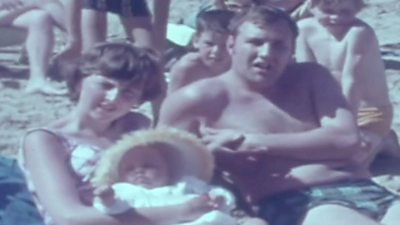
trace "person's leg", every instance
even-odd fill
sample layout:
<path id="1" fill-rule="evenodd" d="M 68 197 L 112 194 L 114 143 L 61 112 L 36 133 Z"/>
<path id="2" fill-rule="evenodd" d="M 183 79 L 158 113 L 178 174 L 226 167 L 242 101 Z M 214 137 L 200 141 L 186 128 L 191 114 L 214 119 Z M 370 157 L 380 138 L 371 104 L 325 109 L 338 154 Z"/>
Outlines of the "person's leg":
<path id="1" fill-rule="evenodd" d="M 350 208 L 344 206 L 332 204 L 329 204 L 318 206 L 308 211 L 300 225 L 349 225 L 361 224 L 364 225 L 381 225 L 381 223 L 377 222 L 358 212 Z"/>
<path id="2" fill-rule="evenodd" d="M 42 10 L 31 10 L 21 15 L 12 22 L 12 25 L 16 27 L 27 29 L 28 33 L 26 41 L 26 46 L 30 63 L 30 77 L 27 83 L 26 90 L 27 93 L 62 94 L 65 94 L 65 90 L 58 90 L 50 85 L 46 78 L 47 69 L 51 55 L 54 43 L 53 24 L 51 17 L 49 14 Z"/>
<path id="3" fill-rule="evenodd" d="M 397 202 L 389 208 L 384 217 L 382 218 L 381 223 L 385 225 L 400 225 L 400 202 Z"/>
<path id="4" fill-rule="evenodd" d="M 142 17 L 120 17 L 121 23 L 123 26 L 128 38 L 132 41 L 135 45 L 143 47 L 153 48 L 155 47 L 154 43 L 154 39 L 152 29 L 151 17 L 149 16 L 144 16 Z"/>
<path id="5" fill-rule="evenodd" d="M 83 9 L 82 12 L 82 27 L 81 25 L 82 33 L 82 47 L 83 51 L 85 51 L 89 49 L 94 45 L 97 43 L 102 42 L 106 40 L 107 30 L 107 13 L 89 9 Z"/>

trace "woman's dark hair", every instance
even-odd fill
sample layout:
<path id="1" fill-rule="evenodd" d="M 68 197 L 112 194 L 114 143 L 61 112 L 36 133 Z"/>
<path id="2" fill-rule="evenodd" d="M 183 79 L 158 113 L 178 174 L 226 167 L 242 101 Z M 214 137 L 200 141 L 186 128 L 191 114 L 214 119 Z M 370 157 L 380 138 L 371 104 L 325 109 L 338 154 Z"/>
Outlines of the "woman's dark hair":
<path id="1" fill-rule="evenodd" d="M 97 45 L 82 55 L 74 67 L 73 71 L 67 78 L 67 84 L 70 91 L 70 96 L 72 100 L 77 100 L 79 96 L 79 86 L 83 78 L 90 75 L 95 74 L 101 75 L 116 80 L 134 84 L 143 84 L 144 86 L 142 96 L 142 101 L 147 101 L 156 98 L 162 91 L 162 81 L 163 77 L 161 71 L 158 58 L 155 52 L 150 49 L 132 46 L 134 45 L 127 43 L 102 43 Z"/>

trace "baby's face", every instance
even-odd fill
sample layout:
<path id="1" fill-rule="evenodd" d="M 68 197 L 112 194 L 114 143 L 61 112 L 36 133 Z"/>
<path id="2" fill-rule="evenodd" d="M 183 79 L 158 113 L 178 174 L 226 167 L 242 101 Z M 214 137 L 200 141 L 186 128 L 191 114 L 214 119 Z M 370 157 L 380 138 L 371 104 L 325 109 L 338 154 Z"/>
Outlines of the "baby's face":
<path id="1" fill-rule="evenodd" d="M 120 182 L 125 182 L 134 184 L 145 188 L 150 189 L 157 187 L 164 186 L 169 184 L 170 178 L 169 168 L 166 160 L 158 150 L 153 148 L 147 147 L 136 147 L 134 151 L 128 151 L 123 157 L 120 162 L 119 168 L 118 173 L 119 171 Z"/>
<path id="2" fill-rule="evenodd" d="M 354 22 L 356 18 L 356 14 L 360 11 L 361 7 L 360 3 L 354 0 L 322 0 L 314 7 L 313 7 L 312 11 L 315 17 L 324 25 L 348 25 Z"/>

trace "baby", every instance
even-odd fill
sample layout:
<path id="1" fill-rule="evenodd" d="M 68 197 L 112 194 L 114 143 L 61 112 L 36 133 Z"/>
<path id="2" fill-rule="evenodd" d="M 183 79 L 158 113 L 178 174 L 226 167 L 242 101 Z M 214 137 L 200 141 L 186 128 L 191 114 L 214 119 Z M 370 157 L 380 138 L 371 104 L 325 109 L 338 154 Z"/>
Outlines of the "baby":
<path id="1" fill-rule="evenodd" d="M 157 208 L 158 216 L 173 206 L 182 211 L 182 218 L 176 218 L 174 222 L 166 219 L 165 224 L 178 224 L 193 225 L 198 224 L 233 225 L 237 222 L 228 214 L 234 207 L 234 196 L 225 189 L 208 185 L 207 182 L 211 179 L 214 167 L 214 163 L 212 155 L 199 141 L 195 136 L 182 131 L 171 129 L 161 129 L 159 130 L 147 130 L 136 132 L 126 136 L 120 141 L 105 152 L 98 165 L 91 183 L 95 188 L 95 195 L 93 206 L 102 212 L 112 215 L 120 214 L 132 209 L 139 211 L 144 208 Z M 256 225 L 266 223 L 259 219 L 253 218 L 244 223 Z"/>

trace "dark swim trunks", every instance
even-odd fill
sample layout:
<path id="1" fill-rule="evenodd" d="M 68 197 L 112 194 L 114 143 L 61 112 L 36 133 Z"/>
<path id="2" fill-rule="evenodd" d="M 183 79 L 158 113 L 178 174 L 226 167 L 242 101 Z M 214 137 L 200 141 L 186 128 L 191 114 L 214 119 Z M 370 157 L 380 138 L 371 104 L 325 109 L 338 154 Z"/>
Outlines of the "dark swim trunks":
<path id="1" fill-rule="evenodd" d="M 90 9 L 102 12 L 111 12 L 123 17 L 145 17 L 150 16 L 150 12 L 146 0 L 83 0 L 83 9 Z"/>
<path id="2" fill-rule="evenodd" d="M 295 191 L 285 192 L 268 198 L 262 201 L 259 206 L 260 207 L 259 216 L 267 221 L 272 225 L 299 225 L 308 210 L 317 206 L 327 204 L 336 204 L 348 207 L 356 210 L 376 220 L 380 220 L 384 215 L 389 207 L 395 203 L 400 203 L 400 197 L 395 195 L 384 188 L 376 184 L 369 180 L 352 181 L 318 186 Z"/>

